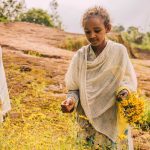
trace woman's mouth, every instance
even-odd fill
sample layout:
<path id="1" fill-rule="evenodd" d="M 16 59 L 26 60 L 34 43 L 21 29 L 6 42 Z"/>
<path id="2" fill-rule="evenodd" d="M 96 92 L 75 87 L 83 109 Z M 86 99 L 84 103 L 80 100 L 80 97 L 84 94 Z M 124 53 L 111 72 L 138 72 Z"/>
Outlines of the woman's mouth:
<path id="1" fill-rule="evenodd" d="M 92 44 L 93 43 L 97 42 L 97 39 L 91 39 L 89 40 Z"/>
<path id="2" fill-rule="evenodd" d="M 91 39 L 90 42 L 92 44 L 96 44 L 98 41 L 95 39 Z"/>

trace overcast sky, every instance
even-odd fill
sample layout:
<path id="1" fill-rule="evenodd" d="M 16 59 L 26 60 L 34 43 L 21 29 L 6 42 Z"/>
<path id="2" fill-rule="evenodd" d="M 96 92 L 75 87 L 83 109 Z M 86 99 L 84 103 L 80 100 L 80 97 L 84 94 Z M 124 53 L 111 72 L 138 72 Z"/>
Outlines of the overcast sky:
<path id="1" fill-rule="evenodd" d="M 98 5 L 104 6 L 108 11 L 110 14 L 112 21 L 113 25 L 122 25 L 127 28 L 129 26 L 134 26 L 139 27 L 144 31 L 150 31 L 150 0 L 57 0 L 59 5 L 58 10 L 59 16 L 60 14 L 61 19 L 66 31 L 77 33 L 82 33 L 81 20 L 82 15 L 86 9 L 93 6 Z M 26 2 L 27 8 L 33 8 L 31 7 L 41 8 L 47 10 L 48 10 L 49 6 L 49 4 L 51 0 L 25 0 Z"/>

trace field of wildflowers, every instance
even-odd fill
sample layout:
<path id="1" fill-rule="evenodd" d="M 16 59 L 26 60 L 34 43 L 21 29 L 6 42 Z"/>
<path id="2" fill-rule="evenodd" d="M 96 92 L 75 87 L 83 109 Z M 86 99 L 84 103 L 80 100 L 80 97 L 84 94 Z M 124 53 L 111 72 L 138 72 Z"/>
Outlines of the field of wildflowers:
<path id="1" fill-rule="evenodd" d="M 7 78 L 8 84 L 12 107 L 12 109 L 9 113 L 4 123 L 0 124 L 0 149 L 3 150 L 67 150 L 88 150 L 88 148 L 76 142 L 76 136 L 77 126 L 75 122 L 75 113 L 69 114 L 63 114 L 60 109 L 60 105 L 61 101 L 65 99 L 66 89 L 61 87 L 55 90 L 51 90 L 50 86 L 56 87 L 62 79 L 66 70 L 56 72 L 57 65 L 62 65 L 59 63 L 49 62 L 49 66 L 48 68 L 42 63 L 42 59 L 39 55 L 35 55 L 27 57 L 29 55 L 24 53 L 22 58 L 21 55 L 12 53 L 10 54 L 4 53 L 4 62 Z M 43 59 L 47 60 L 47 58 L 43 58 Z M 23 68 L 29 68 L 27 69 L 21 69 Z"/>

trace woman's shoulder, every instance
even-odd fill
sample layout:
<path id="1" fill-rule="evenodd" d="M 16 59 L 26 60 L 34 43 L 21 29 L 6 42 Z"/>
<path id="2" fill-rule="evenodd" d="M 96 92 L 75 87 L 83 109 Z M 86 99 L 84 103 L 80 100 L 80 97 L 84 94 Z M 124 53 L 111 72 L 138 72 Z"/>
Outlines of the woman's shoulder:
<path id="1" fill-rule="evenodd" d="M 75 52 L 74 57 L 84 57 L 86 54 L 89 47 L 89 45 L 84 45 L 86 46 L 83 46 Z"/>
<path id="2" fill-rule="evenodd" d="M 114 48 L 122 50 L 126 49 L 125 45 L 122 44 L 114 41 L 111 41 L 111 43 L 112 43 Z"/>
<path id="3" fill-rule="evenodd" d="M 83 46 L 75 52 L 72 58 L 72 61 L 78 61 L 85 58 L 86 51 L 88 47 L 88 45 L 84 46 Z"/>
<path id="4" fill-rule="evenodd" d="M 121 53 L 122 55 L 127 53 L 127 47 L 126 49 L 125 45 L 122 44 L 114 41 L 111 41 L 112 47 L 112 52 L 120 55 Z"/>
<path id="5" fill-rule="evenodd" d="M 77 53 L 84 54 L 87 50 L 89 48 L 89 44 L 84 46 L 82 46 L 79 50 L 78 48 Z"/>

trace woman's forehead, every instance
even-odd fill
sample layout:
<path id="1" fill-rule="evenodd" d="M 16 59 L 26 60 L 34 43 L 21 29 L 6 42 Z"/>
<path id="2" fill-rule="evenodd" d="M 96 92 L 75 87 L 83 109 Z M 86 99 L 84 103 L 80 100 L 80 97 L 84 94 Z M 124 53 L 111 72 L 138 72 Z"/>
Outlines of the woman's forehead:
<path id="1" fill-rule="evenodd" d="M 92 28 L 90 27 L 94 28 L 99 27 L 104 27 L 104 20 L 100 17 L 95 16 L 97 17 L 93 17 L 87 18 L 84 22 L 84 28 Z"/>

